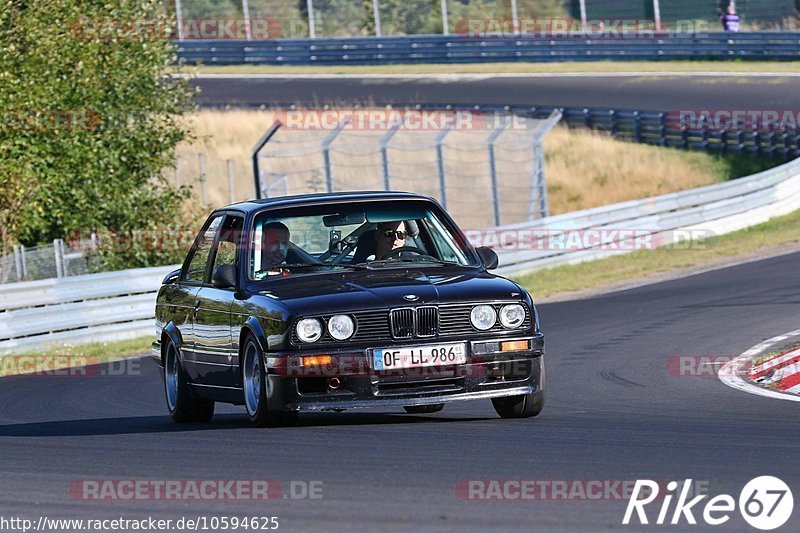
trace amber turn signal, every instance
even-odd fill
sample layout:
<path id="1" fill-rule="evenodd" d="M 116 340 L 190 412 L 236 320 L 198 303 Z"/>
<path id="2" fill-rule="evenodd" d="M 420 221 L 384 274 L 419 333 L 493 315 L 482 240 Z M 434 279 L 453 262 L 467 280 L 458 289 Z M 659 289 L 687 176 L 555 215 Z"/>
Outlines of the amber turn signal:
<path id="1" fill-rule="evenodd" d="M 301 366 L 317 366 L 330 365 L 332 362 L 332 357 L 329 355 L 315 355 L 313 356 L 303 356 L 301 359 Z"/>
<path id="2" fill-rule="evenodd" d="M 517 340 L 515 341 L 507 341 L 501 342 L 501 352 L 512 351 L 529 350 L 529 340 Z"/>

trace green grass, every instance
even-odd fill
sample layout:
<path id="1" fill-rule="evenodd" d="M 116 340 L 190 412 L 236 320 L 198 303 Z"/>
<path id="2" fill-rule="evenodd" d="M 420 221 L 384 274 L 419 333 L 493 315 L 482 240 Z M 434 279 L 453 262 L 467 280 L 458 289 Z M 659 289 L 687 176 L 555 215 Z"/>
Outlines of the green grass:
<path id="1" fill-rule="evenodd" d="M 25 369 L 25 365 L 30 365 L 31 357 L 47 366 L 48 370 L 55 370 L 78 366 L 88 366 L 119 359 L 149 354 L 154 337 L 146 336 L 122 341 L 103 343 L 92 343 L 80 345 L 58 345 L 54 344 L 44 349 L 31 352 L 12 353 L 5 355 L 0 355 L 0 377 L 15 375 Z"/>
<path id="2" fill-rule="evenodd" d="M 728 260 L 783 245 L 800 243 L 800 210 L 787 215 L 775 218 L 765 223 L 745 229 L 695 242 L 695 246 L 689 249 L 685 243 L 652 250 L 639 251 L 595 261 L 541 270 L 516 278 L 536 299 L 637 280 L 650 276 L 693 267 L 709 266 L 724 260 Z"/>
<path id="3" fill-rule="evenodd" d="M 429 74 L 476 74 L 499 73 L 551 73 L 600 72 L 693 72 L 702 73 L 713 72 L 717 73 L 734 72 L 761 73 L 800 73 L 800 61 L 777 62 L 773 61 L 740 61 L 736 60 L 710 61 L 628 61 L 565 62 L 551 63 L 489 63 L 389 65 L 341 66 L 296 66 L 246 65 L 181 67 L 181 71 L 188 72 L 223 74 Z"/>

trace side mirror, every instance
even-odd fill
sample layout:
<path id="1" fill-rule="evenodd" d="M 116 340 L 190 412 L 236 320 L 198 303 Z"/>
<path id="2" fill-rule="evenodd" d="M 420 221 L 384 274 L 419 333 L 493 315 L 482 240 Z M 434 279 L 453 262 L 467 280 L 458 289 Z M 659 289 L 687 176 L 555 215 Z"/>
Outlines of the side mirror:
<path id="1" fill-rule="evenodd" d="M 494 269 L 498 267 L 499 261 L 498 257 L 494 250 L 488 247 L 478 247 L 476 250 L 478 254 L 483 262 L 486 269 L 489 270 Z"/>
<path id="2" fill-rule="evenodd" d="M 224 264 L 216 268 L 212 275 L 212 284 L 214 287 L 219 289 L 236 288 L 237 282 L 236 270 L 234 265 L 228 264 Z"/>

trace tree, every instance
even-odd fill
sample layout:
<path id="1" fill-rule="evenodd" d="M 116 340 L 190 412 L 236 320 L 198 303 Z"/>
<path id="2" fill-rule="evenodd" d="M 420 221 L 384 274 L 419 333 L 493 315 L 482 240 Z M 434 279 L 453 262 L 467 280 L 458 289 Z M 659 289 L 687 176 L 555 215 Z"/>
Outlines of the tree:
<path id="1" fill-rule="evenodd" d="M 162 171 L 172 163 L 175 146 L 189 134 L 180 124 L 180 115 L 190 106 L 192 92 L 185 81 L 163 76 L 175 59 L 168 21 L 159 0 L 119 0 L 113 4 L 100 0 L 0 0 L 0 162 L 0 235 L 5 254 L 14 242 L 30 245 L 96 230 L 128 231 L 160 226 L 170 226 L 180 220 L 181 204 L 188 193 L 171 188 L 162 177 Z"/>

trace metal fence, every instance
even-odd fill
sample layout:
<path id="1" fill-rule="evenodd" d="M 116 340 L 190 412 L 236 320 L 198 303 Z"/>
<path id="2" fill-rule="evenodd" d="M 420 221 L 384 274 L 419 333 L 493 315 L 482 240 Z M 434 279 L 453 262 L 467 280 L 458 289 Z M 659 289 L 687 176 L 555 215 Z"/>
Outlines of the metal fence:
<path id="1" fill-rule="evenodd" d="M 683 33 L 652 38 L 623 39 L 547 38 L 526 35 L 482 38 L 454 36 L 367 37 L 312 39 L 282 39 L 257 41 L 217 40 L 178 41 L 179 62 L 193 64 L 220 65 L 310 65 L 314 64 L 349 65 L 442 63 L 539 62 L 618 60 L 675 60 L 696 59 L 794 60 L 800 58 L 800 39 L 797 32 L 753 32 L 733 33 L 714 32 L 710 33 Z"/>
<path id="2" fill-rule="evenodd" d="M 241 37 L 251 40 L 267 35 L 271 38 L 306 38 L 441 34 L 458 33 L 468 21 L 485 20 L 509 21 L 517 20 L 517 27 L 524 31 L 527 21 L 566 20 L 576 21 L 580 27 L 593 21 L 617 19 L 651 21 L 665 28 L 676 27 L 679 22 L 704 22 L 706 28 L 719 28 L 718 15 L 729 5 L 735 4 L 742 18 L 744 28 L 793 28 L 797 3 L 793 0 L 609 0 L 315 0 L 167 0 L 178 19 L 183 22 L 182 38 L 192 38 L 193 27 L 191 21 L 218 18 L 247 20 L 252 28 Z"/>
<path id="3" fill-rule="evenodd" d="M 561 112 L 555 109 L 545 121 L 510 116 L 477 125 L 473 115 L 470 128 L 412 129 L 402 126 L 367 131 L 349 128 L 346 120 L 334 128 L 313 130 L 282 127 L 280 122 L 274 123 L 269 140 L 255 157 L 259 174 L 257 189 L 263 197 L 276 195 L 276 188 L 293 194 L 307 192 L 331 192 L 347 190 L 404 190 L 436 197 L 462 226 L 472 228 L 485 227 L 541 218 L 549 214 L 544 169 L 543 137 L 561 118 Z"/>
<path id="4" fill-rule="evenodd" d="M 51 278 L 59 278 L 87 274 L 96 271 L 96 264 L 94 255 L 86 252 L 93 249 L 93 242 L 66 242 L 61 239 L 55 239 L 52 245 L 44 245 L 32 247 L 26 247 L 22 245 L 14 245 L 13 253 L 0 258 L 0 284 Z"/>

